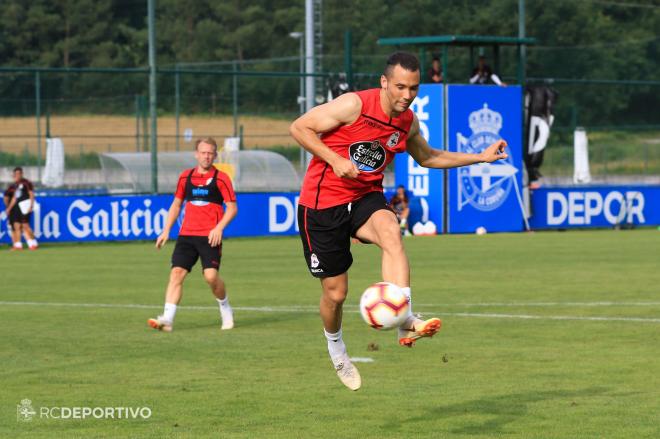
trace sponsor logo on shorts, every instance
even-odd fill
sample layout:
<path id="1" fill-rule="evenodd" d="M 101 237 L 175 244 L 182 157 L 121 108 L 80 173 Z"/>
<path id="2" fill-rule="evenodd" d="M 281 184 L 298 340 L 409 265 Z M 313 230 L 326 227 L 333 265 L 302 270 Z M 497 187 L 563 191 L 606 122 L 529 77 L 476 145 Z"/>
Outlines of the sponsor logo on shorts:
<path id="1" fill-rule="evenodd" d="M 381 170 L 385 163 L 386 153 L 384 148 L 378 139 L 373 141 L 362 141 L 353 143 L 349 147 L 349 156 L 351 160 L 358 168 L 361 172 L 376 172 Z"/>

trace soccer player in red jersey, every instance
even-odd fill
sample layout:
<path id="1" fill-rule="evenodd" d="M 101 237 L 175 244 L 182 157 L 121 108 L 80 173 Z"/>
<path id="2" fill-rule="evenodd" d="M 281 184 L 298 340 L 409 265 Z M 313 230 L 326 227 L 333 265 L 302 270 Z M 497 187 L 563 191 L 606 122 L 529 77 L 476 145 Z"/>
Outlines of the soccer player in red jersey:
<path id="1" fill-rule="evenodd" d="M 482 162 L 493 162 L 507 157 L 505 140 L 495 142 L 479 154 L 460 153 L 431 148 L 421 134 L 418 120 L 409 108 L 418 93 L 420 78 L 419 62 L 414 55 L 399 51 L 389 57 L 378 88 L 343 95 L 328 103 L 314 108 L 293 122 L 289 131 L 302 147 L 314 155 L 304 179 L 299 201 L 298 218 L 305 259 L 311 274 L 320 279 L 322 288 L 320 311 L 331 360 L 342 383 L 354 391 L 361 387 L 361 377 L 347 354 L 341 331 L 342 307 L 348 291 L 348 270 L 352 263 L 350 241 L 351 235 L 363 242 L 376 244 L 382 251 L 382 280 L 400 286 L 410 300 L 410 285 L 409 266 L 396 216 L 388 206 L 382 190 L 383 172 L 396 153 L 407 151 L 421 166 L 440 169 L 464 166 Z M 423 321 L 411 313 L 405 324 L 398 330 L 399 344 L 411 347 L 419 338 L 433 336 L 440 328 L 441 322 L 437 317 Z"/>
<path id="2" fill-rule="evenodd" d="M 179 216 L 183 201 L 186 201 L 184 218 L 171 260 L 172 266 L 166 293 L 164 311 L 162 315 L 148 320 L 148 324 L 155 329 L 171 332 L 177 307 L 181 300 L 183 281 L 199 258 L 202 264 L 203 275 L 218 303 L 222 322 L 221 330 L 232 329 L 234 325 L 233 313 L 228 301 L 224 280 L 218 275 L 222 253 L 222 243 L 223 231 L 237 214 L 236 198 L 230 178 L 224 173 L 216 169 L 213 164 L 217 156 L 217 142 L 212 138 L 203 138 L 196 142 L 195 156 L 199 166 L 186 170 L 180 174 L 174 199 L 169 211 L 163 232 L 157 239 L 155 246 L 159 249 L 168 241 L 171 228 Z M 224 203 L 226 211 L 222 208 Z"/>

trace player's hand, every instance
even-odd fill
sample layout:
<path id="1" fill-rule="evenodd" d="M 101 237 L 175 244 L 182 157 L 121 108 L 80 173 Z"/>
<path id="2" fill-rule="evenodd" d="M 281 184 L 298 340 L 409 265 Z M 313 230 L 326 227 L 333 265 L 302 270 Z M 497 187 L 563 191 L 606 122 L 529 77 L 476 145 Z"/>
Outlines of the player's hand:
<path id="1" fill-rule="evenodd" d="M 164 232 L 159 236 L 158 237 L 156 243 L 156 248 L 159 249 L 163 247 L 165 245 L 169 238 L 169 233 Z"/>
<path id="2" fill-rule="evenodd" d="M 332 164 L 333 171 L 338 177 L 343 178 L 355 179 L 359 176 L 359 171 L 356 165 L 351 161 L 342 157 L 339 157 L 334 164 Z"/>
<path id="3" fill-rule="evenodd" d="M 503 140 L 498 140 L 489 146 L 483 151 L 480 154 L 481 162 L 491 163 L 495 161 L 508 158 L 508 155 L 504 151 L 507 146 L 507 142 Z"/>
<path id="4" fill-rule="evenodd" d="M 219 246 L 222 241 L 223 231 L 223 229 L 216 227 L 212 229 L 209 235 L 208 240 L 209 244 L 211 247 L 215 247 Z"/>

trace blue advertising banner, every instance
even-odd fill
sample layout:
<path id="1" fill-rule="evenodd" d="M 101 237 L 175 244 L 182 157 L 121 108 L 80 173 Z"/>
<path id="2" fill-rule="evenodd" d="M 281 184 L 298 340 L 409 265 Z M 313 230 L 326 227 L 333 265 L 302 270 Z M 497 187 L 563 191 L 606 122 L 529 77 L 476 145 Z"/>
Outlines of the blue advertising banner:
<path id="1" fill-rule="evenodd" d="M 517 86 L 502 87 L 477 85 L 449 85 L 447 93 L 448 133 L 449 151 L 470 153 L 479 153 L 496 140 L 505 139 L 508 144 L 507 152 L 510 158 L 492 164 L 482 163 L 460 168 L 449 170 L 448 211 L 448 232 L 453 233 L 471 233 L 481 226 L 485 227 L 489 232 L 506 232 L 521 231 L 523 227 L 521 203 L 522 173 L 522 111 L 521 88 Z"/>
<path id="2" fill-rule="evenodd" d="M 38 240 L 44 242 L 109 241 L 142 240 L 155 239 L 162 232 L 173 197 L 169 195 L 137 196 L 37 197 L 31 220 L 31 225 Z M 298 193 L 246 193 L 237 195 L 239 210 L 237 218 L 228 226 L 224 236 L 229 237 L 274 235 L 290 235 L 298 233 L 296 209 L 297 209 Z M 0 200 L 0 242 L 10 242 L 9 227 L 4 206 Z M 172 228 L 171 238 L 178 236 L 181 217 Z"/>
<path id="3" fill-rule="evenodd" d="M 530 226 L 534 229 L 601 227 L 610 227 L 618 225 L 660 225 L 660 186 L 592 186 L 585 188 L 572 187 L 566 188 L 542 188 L 533 191 L 531 200 L 532 208 L 532 216 L 530 220 Z"/>
<path id="4" fill-rule="evenodd" d="M 395 185 L 403 185 L 413 197 L 418 197 L 423 211 L 422 217 L 423 221 L 429 220 L 433 221 L 439 231 L 443 230 L 443 214 L 444 204 L 443 187 L 443 170 L 430 169 L 419 166 L 407 152 L 395 155 Z M 442 150 L 444 146 L 444 86 L 440 84 L 421 84 L 418 95 L 410 109 L 415 113 L 419 121 L 421 133 L 431 146 Z"/>
<path id="5" fill-rule="evenodd" d="M 294 193 L 237 193 L 238 215 L 227 228 L 226 233 L 228 237 L 254 236 L 277 235 L 293 235 L 298 234 L 297 211 L 299 193 Z"/>

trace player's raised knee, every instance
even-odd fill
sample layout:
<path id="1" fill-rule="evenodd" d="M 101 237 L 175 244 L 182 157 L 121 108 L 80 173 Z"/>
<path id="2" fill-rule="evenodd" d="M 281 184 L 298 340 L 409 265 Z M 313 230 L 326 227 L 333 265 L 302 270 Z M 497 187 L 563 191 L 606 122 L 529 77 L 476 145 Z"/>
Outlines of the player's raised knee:
<path id="1" fill-rule="evenodd" d="M 378 232 L 380 242 L 379 243 L 381 248 L 386 251 L 396 251 L 403 250 L 403 245 L 401 237 L 401 230 L 397 223 L 388 224 L 380 229 Z"/>

